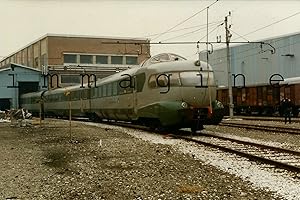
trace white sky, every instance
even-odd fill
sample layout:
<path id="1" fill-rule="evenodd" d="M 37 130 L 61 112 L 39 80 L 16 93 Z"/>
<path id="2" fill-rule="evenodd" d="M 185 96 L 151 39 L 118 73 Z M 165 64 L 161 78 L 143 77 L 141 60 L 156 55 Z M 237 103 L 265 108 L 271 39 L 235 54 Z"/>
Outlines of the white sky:
<path id="1" fill-rule="evenodd" d="M 0 5 L 1 9 L 0 16 L 1 25 L 0 38 L 0 59 L 16 51 L 37 39 L 47 33 L 121 37 L 144 37 L 152 39 L 177 25 L 214 2 L 216 0 L 175 0 L 171 1 L 157 0 L 138 0 L 134 1 L 124 0 L 115 1 L 102 0 L 0 0 Z M 216 35 L 222 35 L 222 42 L 225 38 L 224 36 L 225 30 L 224 25 L 217 27 L 223 20 L 230 10 L 233 16 L 228 20 L 232 25 L 233 40 L 243 34 L 248 41 L 255 41 L 296 32 L 300 32 L 300 0 L 289 1 L 289 0 L 276 1 L 272 0 L 220 0 L 209 8 L 209 23 L 214 23 L 209 28 L 209 41 L 216 41 Z M 164 34 L 152 41 L 155 42 L 178 42 L 191 41 L 195 42 L 200 40 L 206 42 L 206 9 L 189 20 L 173 29 L 170 33 Z M 151 45 L 151 55 L 164 52 L 169 52 L 176 53 L 188 58 L 196 58 L 196 44 L 190 45 Z M 252 32 L 258 29 L 290 16 L 297 13 L 299 14 L 261 30 L 248 35 L 247 34 Z M 245 41 L 242 37 L 234 41 Z M 202 50 L 206 48 L 205 45 L 200 45 Z M 220 48 L 220 45 L 214 45 L 214 48 Z M 184 36 L 176 37 L 184 34 L 188 34 Z M 182 31 L 174 31 L 180 29 Z"/>

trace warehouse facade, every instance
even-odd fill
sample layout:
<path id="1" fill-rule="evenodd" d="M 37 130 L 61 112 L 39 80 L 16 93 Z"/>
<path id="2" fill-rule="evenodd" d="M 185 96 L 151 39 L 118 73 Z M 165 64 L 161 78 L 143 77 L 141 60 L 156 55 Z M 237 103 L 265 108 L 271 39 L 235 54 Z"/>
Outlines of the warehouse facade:
<path id="1" fill-rule="evenodd" d="M 299 33 L 268 39 L 262 41 L 264 44 L 259 43 L 259 42 L 230 47 L 230 57 L 232 80 L 232 86 L 243 86 L 244 82 L 243 75 L 245 78 L 245 85 L 248 86 L 265 85 L 269 84 L 270 78 L 279 79 L 281 75 L 284 79 L 294 77 L 300 76 L 300 33 Z M 228 87 L 227 54 L 227 48 L 214 50 L 213 54 L 209 54 L 209 62 L 212 66 L 215 72 L 218 87 Z M 206 55 L 202 54 L 201 59 L 207 61 Z M 272 77 L 275 73 L 279 75 L 276 75 Z"/>
<path id="2" fill-rule="evenodd" d="M 37 69 L 31 68 L 17 64 L 11 63 L 0 69 L 0 110 L 2 110 L 14 108 L 18 108 L 20 103 L 19 100 L 21 95 L 25 93 L 34 92 L 47 88 L 47 80 L 41 76 L 41 71 Z"/>
<path id="3" fill-rule="evenodd" d="M 81 83 L 83 81 L 85 84 L 88 80 L 88 76 L 82 76 L 85 75 L 93 75 L 91 79 L 102 78 L 117 72 L 133 67 L 138 66 L 141 62 L 150 57 L 150 47 L 149 40 L 144 38 L 137 39 L 127 38 L 98 37 L 90 36 L 64 35 L 47 34 L 16 52 L 8 56 L 4 59 L 0 61 L 0 69 L 10 63 L 15 63 L 35 69 L 40 70 L 45 74 L 51 75 L 52 86 L 55 87 L 59 86 L 62 87 Z"/>

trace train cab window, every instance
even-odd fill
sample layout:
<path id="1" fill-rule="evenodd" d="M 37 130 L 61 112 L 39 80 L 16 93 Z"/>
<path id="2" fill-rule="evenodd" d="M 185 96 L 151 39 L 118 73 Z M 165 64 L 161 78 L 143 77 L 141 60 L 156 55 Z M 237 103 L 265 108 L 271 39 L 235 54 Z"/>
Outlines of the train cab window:
<path id="1" fill-rule="evenodd" d="M 171 83 L 172 73 L 168 73 L 164 74 L 160 74 L 152 75 L 149 79 L 148 84 L 150 88 L 160 87 L 164 87 Z"/>
<path id="2" fill-rule="evenodd" d="M 182 86 L 203 86 L 207 85 L 207 74 L 200 74 L 199 72 L 195 71 L 191 71 L 189 72 L 181 72 L 180 75 L 180 79 Z"/>

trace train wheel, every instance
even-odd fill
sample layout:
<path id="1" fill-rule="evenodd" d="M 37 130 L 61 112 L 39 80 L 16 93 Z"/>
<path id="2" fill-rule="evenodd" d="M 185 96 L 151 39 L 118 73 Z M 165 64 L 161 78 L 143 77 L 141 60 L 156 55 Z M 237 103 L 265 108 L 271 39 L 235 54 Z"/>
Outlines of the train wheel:
<path id="1" fill-rule="evenodd" d="M 194 123 L 191 127 L 191 129 L 192 133 L 196 133 L 196 132 L 204 129 L 204 127 L 202 123 L 196 122 L 198 123 Z"/>

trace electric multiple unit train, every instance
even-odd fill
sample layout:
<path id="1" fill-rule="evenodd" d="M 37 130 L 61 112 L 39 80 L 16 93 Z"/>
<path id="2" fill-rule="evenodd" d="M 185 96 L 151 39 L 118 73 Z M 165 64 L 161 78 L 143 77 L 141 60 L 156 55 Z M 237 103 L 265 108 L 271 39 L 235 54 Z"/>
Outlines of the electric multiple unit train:
<path id="1" fill-rule="evenodd" d="M 87 116 L 94 119 L 101 119 L 123 121 L 127 121 L 155 128 L 159 127 L 170 129 L 190 128 L 194 131 L 202 129 L 204 124 L 217 124 L 223 119 L 223 106 L 220 102 L 216 100 L 216 88 L 213 71 L 210 65 L 201 61 L 190 61 L 178 55 L 169 53 L 164 53 L 150 58 L 141 64 L 141 66 L 126 70 L 96 81 L 89 85 L 87 84 L 51 90 L 25 94 L 21 96 L 21 103 L 22 107 L 27 109 L 34 114 L 41 112 L 46 115 L 62 117 L 68 117 L 71 109 L 72 116 Z"/>

